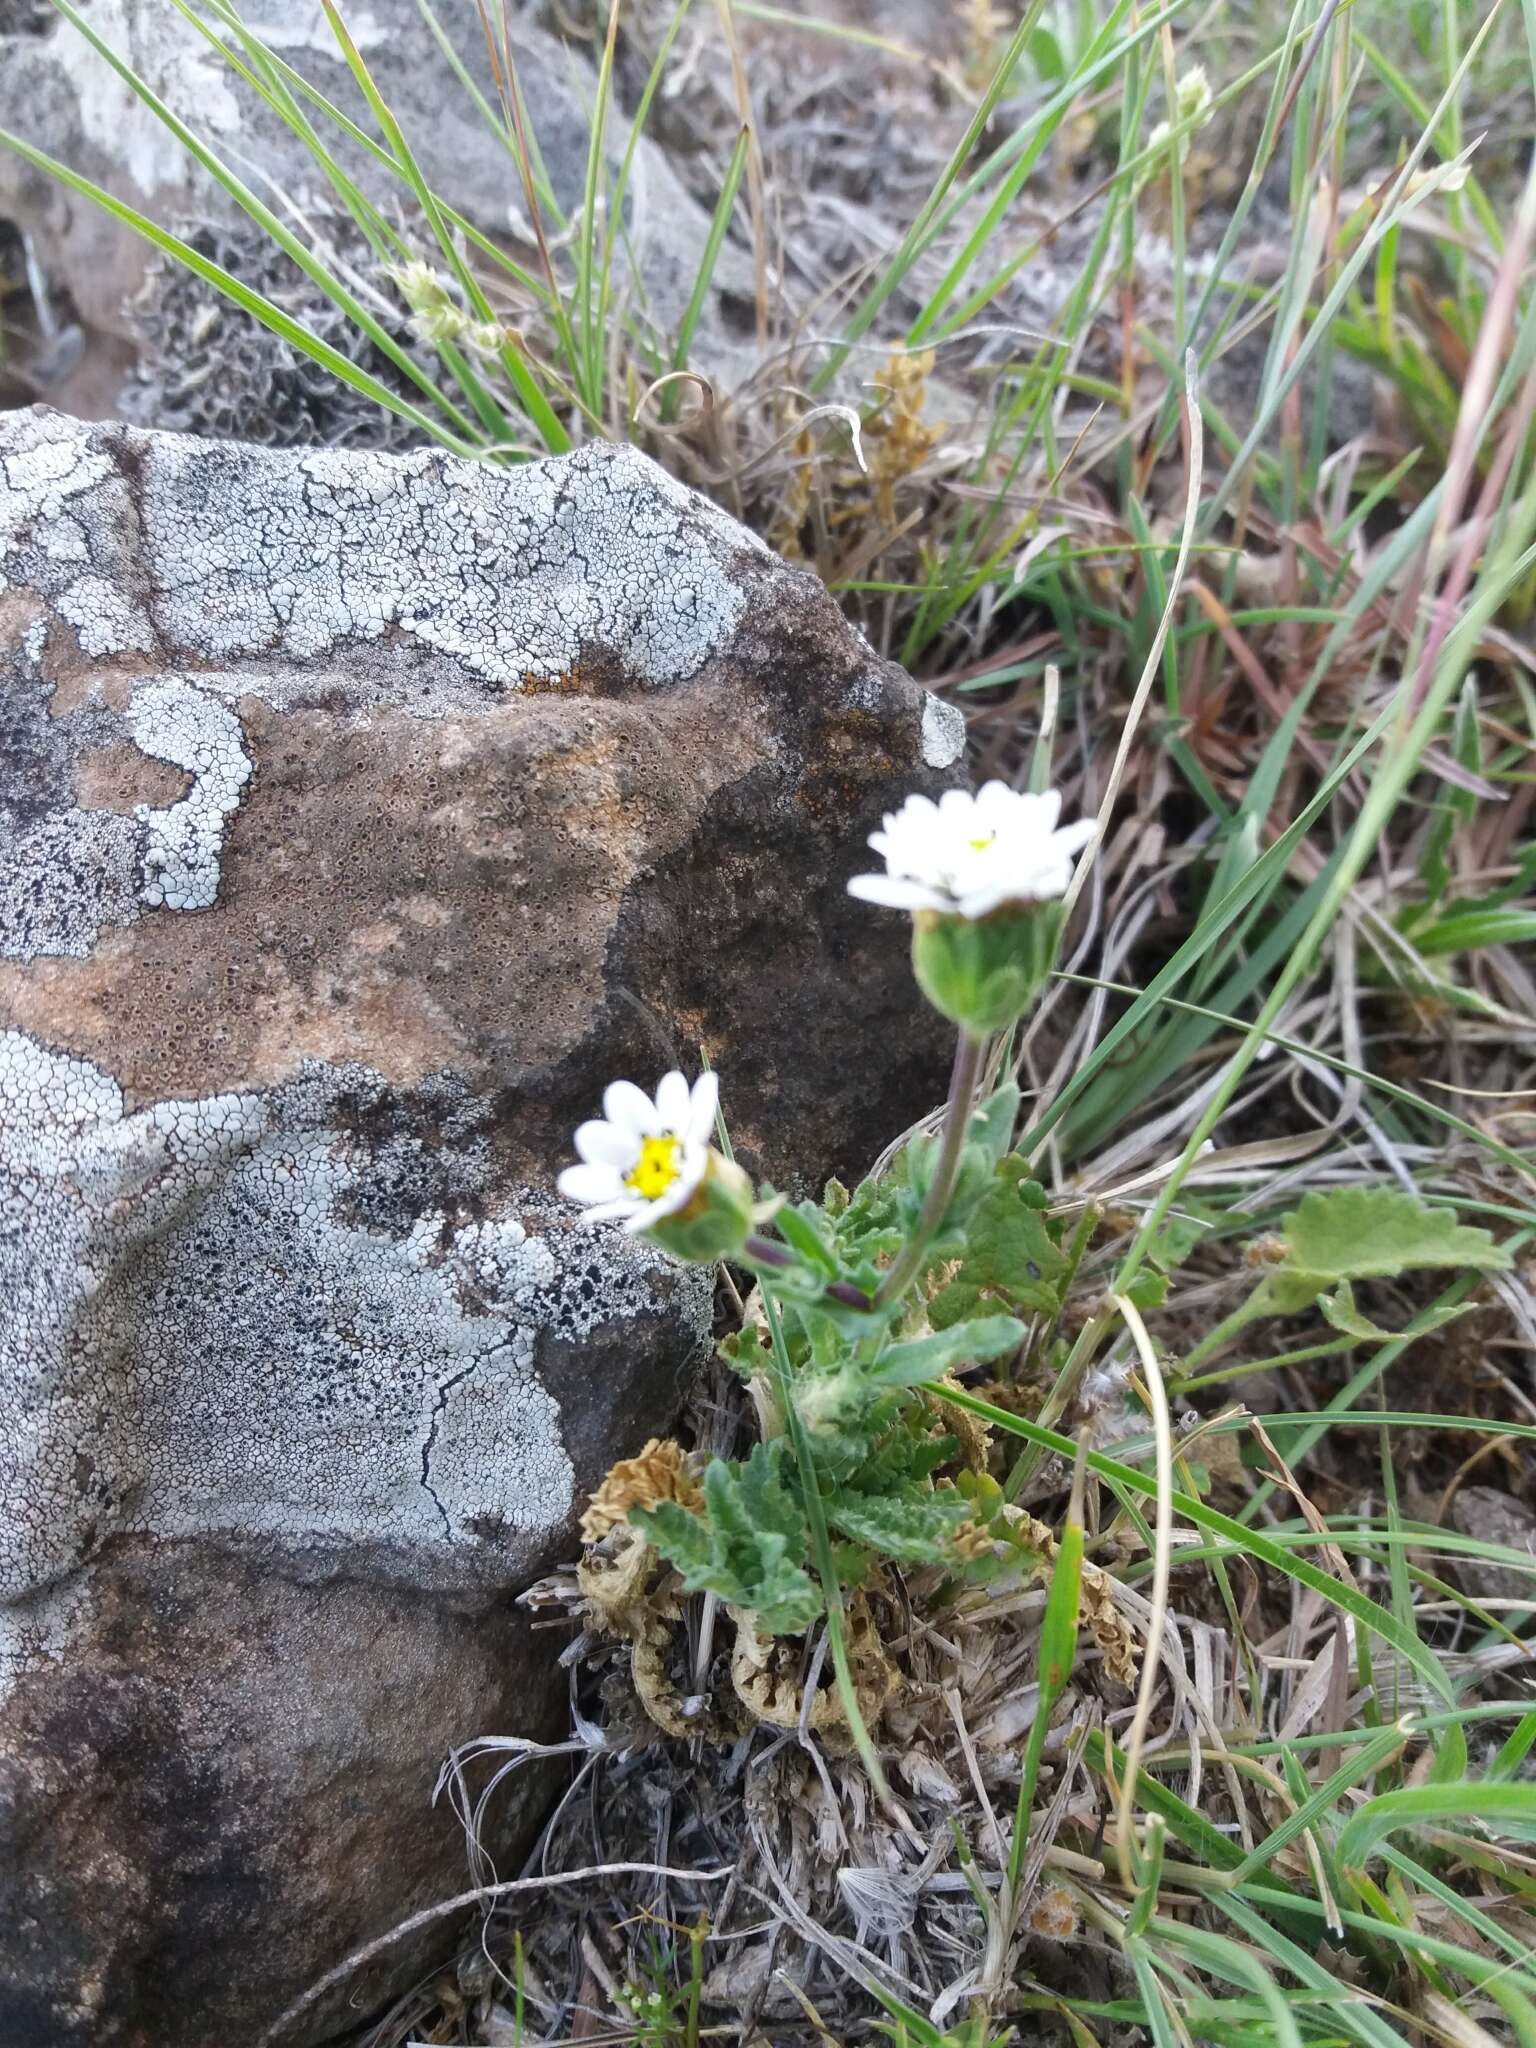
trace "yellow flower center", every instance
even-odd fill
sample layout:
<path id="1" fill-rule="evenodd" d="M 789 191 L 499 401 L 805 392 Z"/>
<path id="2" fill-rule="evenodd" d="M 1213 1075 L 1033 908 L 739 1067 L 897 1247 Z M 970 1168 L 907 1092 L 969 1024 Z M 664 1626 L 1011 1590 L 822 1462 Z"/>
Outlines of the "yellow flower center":
<path id="1" fill-rule="evenodd" d="M 994 831 L 979 837 L 972 838 L 967 842 L 970 848 L 978 852 L 987 850 L 995 843 L 996 835 Z"/>
<path id="2" fill-rule="evenodd" d="M 644 1200 L 653 1202 L 661 1198 L 679 1177 L 681 1170 L 682 1140 L 675 1135 L 666 1134 L 644 1138 L 639 1159 L 625 1179 L 625 1186 Z"/>

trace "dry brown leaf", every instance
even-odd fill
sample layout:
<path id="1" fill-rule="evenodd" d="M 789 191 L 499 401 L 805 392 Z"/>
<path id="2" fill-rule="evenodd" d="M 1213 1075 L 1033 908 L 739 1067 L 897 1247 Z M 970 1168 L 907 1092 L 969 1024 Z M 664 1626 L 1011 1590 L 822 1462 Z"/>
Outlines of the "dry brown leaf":
<path id="1" fill-rule="evenodd" d="M 675 1440 L 650 1438 L 637 1456 L 616 1462 L 593 1494 L 580 1526 L 583 1538 L 589 1545 L 601 1541 L 613 1528 L 626 1521 L 632 1507 L 650 1508 L 663 1501 L 672 1501 L 693 1511 L 702 1506 L 703 1494 L 685 1454 Z"/>
<path id="2" fill-rule="evenodd" d="M 800 1670 L 802 1652 L 799 1642 L 776 1638 L 759 1629 L 754 1612 L 734 1607 L 727 1609 L 737 1629 L 731 1664 L 732 1679 L 739 1699 L 753 1718 L 791 1731 L 802 1726 L 803 1685 Z M 845 1614 L 858 1708 L 867 1726 L 874 1726 L 899 1682 L 865 1602 L 855 1598 Z M 824 1731 L 846 1728 L 846 1715 L 837 1687 L 830 1685 L 817 1691 L 804 1724 L 811 1730 Z"/>

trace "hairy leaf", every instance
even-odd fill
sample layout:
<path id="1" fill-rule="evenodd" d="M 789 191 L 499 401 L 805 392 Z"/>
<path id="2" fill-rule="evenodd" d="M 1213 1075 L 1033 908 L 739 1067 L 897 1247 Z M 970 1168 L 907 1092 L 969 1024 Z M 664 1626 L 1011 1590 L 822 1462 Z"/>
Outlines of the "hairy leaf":
<path id="1" fill-rule="evenodd" d="M 930 1303 L 930 1320 L 936 1329 L 947 1329 L 974 1314 L 978 1307 L 998 1307 L 1054 1315 L 1059 1307 L 1059 1290 L 1068 1270 L 1068 1259 L 1054 1238 L 1043 1210 L 1044 1192 L 1028 1176 L 1027 1164 L 1016 1155 L 1003 1159 L 970 1218 L 967 1245 L 958 1270 Z"/>
<path id="2" fill-rule="evenodd" d="M 941 1375 L 960 1362 L 985 1362 L 1014 1352 L 1025 1338 L 1024 1326 L 1012 1315 L 992 1315 L 955 1323 L 931 1335 L 890 1345 L 868 1370 L 865 1377 L 870 1386 L 912 1386 Z"/>
<path id="3" fill-rule="evenodd" d="M 975 1146 L 985 1158 L 989 1168 L 995 1168 L 1005 1155 L 1011 1142 L 1020 1102 L 1020 1090 L 1011 1081 L 1002 1085 L 973 1115 L 967 1135 L 967 1145 Z"/>
<path id="4" fill-rule="evenodd" d="M 1324 1282 L 1371 1277 L 1392 1277 L 1420 1268 L 1504 1269 L 1510 1265 L 1510 1255 L 1482 1229 L 1460 1224 L 1453 1210 L 1432 1207 L 1399 1190 L 1386 1188 L 1345 1188 L 1308 1194 L 1282 1224 L 1287 1247 L 1286 1266 Z"/>
<path id="5" fill-rule="evenodd" d="M 837 1494 L 826 1503 L 829 1521 L 847 1536 L 896 1561 L 914 1563 L 934 1561 L 943 1555 L 948 1539 L 958 1525 L 970 1516 L 969 1504 L 956 1494 L 932 1493 L 899 1497 L 863 1492 Z"/>
<path id="6" fill-rule="evenodd" d="M 708 1591 L 734 1604 L 754 1609 L 769 1632 L 788 1634 L 801 1632 L 821 1613 L 822 1597 L 804 1568 L 807 1530 L 800 1504 L 782 1481 L 781 1468 L 786 1448 L 782 1439 L 755 1446 L 748 1461 L 734 1466 L 716 1458 L 702 1480 L 705 1500 L 703 1513 L 694 1514 L 670 1502 L 631 1511 L 630 1520 L 680 1573 L 689 1591 Z"/>

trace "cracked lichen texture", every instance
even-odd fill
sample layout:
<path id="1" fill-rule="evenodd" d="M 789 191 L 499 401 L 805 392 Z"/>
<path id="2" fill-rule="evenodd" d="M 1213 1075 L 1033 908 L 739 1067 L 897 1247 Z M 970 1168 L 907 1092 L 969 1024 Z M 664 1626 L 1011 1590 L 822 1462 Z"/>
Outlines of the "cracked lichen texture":
<path id="1" fill-rule="evenodd" d="M 0 1592 L 13 1649 L 33 1662 L 74 1599 L 70 1578 L 118 1536 L 275 1546 L 286 1556 L 449 1588 L 505 1582 L 569 1516 L 575 1479 L 558 1400 L 540 1361 L 606 1327 L 633 1330 L 636 1356 L 683 1351 L 708 1329 L 709 1287 L 623 1235 L 581 1233 L 547 1193 L 515 1183 L 493 1156 L 492 1114 L 462 1079 L 442 1073 L 412 1103 L 367 1064 L 295 1058 L 289 1079 L 177 1099 L 128 1101 L 106 1058 L 0 1030 Z M 0 724 L 0 955 L 41 974 L 70 961 L 93 973 L 115 936 L 147 918 L 185 917 L 221 903 L 221 860 L 234 816 L 263 773 L 248 727 L 250 699 L 284 710 L 316 704 L 366 727 L 378 716 L 465 721 L 600 659 L 642 693 L 692 676 L 734 632 L 746 602 L 737 567 L 757 550 L 746 534 L 635 454 L 613 449 L 497 472 L 426 453 L 392 461 L 331 451 L 296 457 L 74 423 L 37 410 L 0 422 L 0 601 L 14 630 Z"/>
<path id="2" fill-rule="evenodd" d="M 291 454 L 112 427 L 89 429 L 40 410 L 16 415 L 0 429 L 0 583 L 33 589 L 74 626 L 88 655 L 180 648 L 213 665 L 256 654 L 303 662 L 392 633 L 445 657 L 461 677 L 513 689 L 561 680 L 595 647 L 620 660 L 632 681 L 658 686 L 693 675 L 738 625 L 746 600 L 732 563 L 759 542 L 632 449 L 607 447 L 509 469 L 452 460 L 430 449 L 390 460 L 333 449 Z"/>
<path id="3" fill-rule="evenodd" d="M 510 692 L 561 686 L 593 657 L 619 664 L 629 683 L 658 688 L 693 676 L 736 630 L 747 601 L 736 566 L 761 544 L 632 449 L 596 449 L 503 471 L 424 451 L 394 460 L 333 450 L 294 455 L 111 427 L 90 428 L 39 409 L 0 421 L 0 589 L 42 602 L 90 661 L 136 658 L 166 666 L 127 686 L 127 711 L 114 722 L 100 705 L 64 725 L 48 711 L 47 621 L 36 621 L 13 664 L 10 721 L 33 699 L 30 757 L 49 766 L 48 791 L 10 819 L 0 883 L 0 958 L 89 954 L 103 926 L 131 924 L 148 909 L 200 910 L 217 901 L 222 838 L 253 772 L 233 703 L 244 695 L 286 708 L 316 696 L 315 665 L 346 654 L 346 665 L 326 668 L 324 688 L 363 715 L 387 703 L 424 718 L 489 711 Z M 135 805 L 127 817 L 73 803 L 69 783 L 82 752 L 118 737 L 192 775 L 187 793 L 170 806 Z"/>
<path id="4" fill-rule="evenodd" d="M 527 1189 L 491 1219 L 461 1224 L 428 1204 L 444 1180 L 444 1129 L 459 1193 L 490 1183 L 492 1172 L 470 1103 L 455 1138 L 451 1117 L 430 1152 L 418 1138 L 398 1135 L 387 1158 L 374 1145 L 345 1139 L 343 1105 L 388 1106 L 389 1092 L 376 1075 L 315 1063 L 284 1087 L 127 1111 L 117 1083 L 86 1060 L 47 1051 L 21 1033 L 0 1033 L 0 1602 L 34 1599 L 83 1563 L 111 1535 L 276 1540 L 285 1551 L 367 1560 L 414 1583 L 475 1583 L 488 1525 L 516 1546 L 559 1527 L 573 1504 L 558 1404 L 537 1369 L 540 1339 L 579 1343 L 604 1321 L 643 1313 L 651 1305 L 659 1255 L 621 1235 L 602 1237 L 550 1226 L 560 1214 L 549 1198 Z M 380 1178 L 413 1199 L 405 1228 L 375 1212 Z M 696 1318 L 707 1316 L 708 1286 L 693 1286 Z"/>

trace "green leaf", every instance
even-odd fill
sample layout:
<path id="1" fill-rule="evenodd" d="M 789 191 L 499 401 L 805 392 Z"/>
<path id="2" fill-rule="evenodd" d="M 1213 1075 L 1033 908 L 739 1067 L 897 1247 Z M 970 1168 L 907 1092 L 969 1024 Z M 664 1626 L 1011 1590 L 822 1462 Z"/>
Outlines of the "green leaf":
<path id="1" fill-rule="evenodd" d="M 1084 1540 L 1083 1524 L 1069 1516 L 1064 1524 L 1050 1583 L 1039 1643 L 1039 1672 L 1044 1695 L 1053 1701 L 1066 1684 L 1074 1667 L 1078 1637 L 1081 1577 Z"/>
<path id="2" fill-rule="evenodd" d="M 771 1358 L 771 1348 L 759 1327 L 754 1324 L 745 1324 L 740 1331 L 730 1333 L 721 1339 L 717 1347 L 718 1356 L 746 1380 L 766 1371 Z"/>
<path id="3" fill-rule="evenodd" d="M 967 1135 L 967 1144 L 981 1150 L 990 1168 L 995 1168 L 1008 1152 L 1021 1099 L 1019 1087 L 1010 1081 L 999 1087 L 973 1115 Z"/>
<path id="4" fill-rule="evenodd" d="M 1330 1325 L 1344 1334 L 1364 1340 L 1399 1341 L 1425 1335 L 1469 1313 L 1473 1303 L 1449 1304 L 1429 1308 L 1401 1331 L 1390 1331 L 1376 1324 L 1356 1307 L 1350 1281 L 1343 1280 L 1331 1295 L 1326 1293 L 1318 1298 L 1318 1306 Z"/>
<path id="5" fill-rule="evenodd" d="M 1166 1275 L 1155 1270 L 1143 1270 L 1133 1276 L 1126 1289 L 1126 1296 L 1138 1309 L 1149 1310 L 1161 1307 L 1166 1299 L 1168 1291 L 1168 1281 Z"/>
<path id="6" fill-rule="evenodd" d="M 828 1519 L 841 1533 L 896 1561 L 910 1563 L 934 1562 L 943 1556 L 949 1536 L 970 1514 L 969 1504 L 958 1495 L 934 1493 L 912 1497 L 883 1496 L 877 1493 L 839 1493 L 827 1500 Z"/>
<path id="7" fill-rule="evenodd" d="M 1431 958 L 1497 945 L 1523 945 L 1536 941 L 1536 912 L 1511 905 L 1480 910 L 1453 911 L 1411 934 L 1413 947 L 1422 957 Z"/>
<path id="8" fill-rule="evenodd" d="M 1337 1861 L 1347 1870 L 1361 1872 L 1383 1841 L 1402 1828 L 1483 1821 L 1495 1836 L 1522 1841 L 1536 1840 L 1536 1783 L 1494 1783 L 1478 1780 L 1447 1784 L 1430 1783 L 1400 1788 L 1373 1798 L 1357 1809 L 1338 1835 L 1336 1846 Z"/>
<path id="9" fill-rule="evenodd" d="M 747 165 L 751 138 L 750 130 L 743 125 L 737 136 L 719 192 L 703 252 L 700 257 L 692 289 L 678 331 L 671 364 L 674 370 L 687 369 L 693 340 L 707 298 L 718 258 L 732 217 L 740 183 Z M 677 401 L 677 386 L 672 386 L 663 399 L 663 420 L 671 420 Z"/>
<path id="10" fill-rule="evenodd" d="M 820 1214 L 815 1205 L 808 1203 L 796 1206 L 785 1205 L 776 1212 L 774 1223 L 780 1234 L 808 1265 L 827 1277 L 835 1277 L 839 1271 L 837 1258 L 824 1241 L 818 1223 Z"/>
<path id="11" fill-rule="evenodd" d="M 1484 1230 L 1459 1224 L 1454 1210 L 1432 1207 L 1405 1193 L 1389 1188 L 1348 1188 L 1309 1194 L 1283 1222 L 1288 1266 L 1325 1284 L 1332 1280 L 1395 1276 L 1420 1268 L 1506 1269 L 1511 1263 L 1509 1254 Z"/>
<path id="12" fill-rule="evenodd" d="M 928 1404 L 909 1404 L 897 1414 L 896 1426 L 889 1428 L 890 1414 L 881 1417 L 882 1434 L 872 1444 L 867 1443 L 863 1454 L 849 1469 L 849 1483 L 864 1493 L 894 1494 L 930 1477 L 957 1448 L 953 1435 L 931 1435 L 929 1424 L 931 1410 Z M 885 1396 L 879 1406 L 884 1407 L 893 1397 Z"/>
<path id="13" fill-rule="evenodd" d="M 983 1193 L 969 1219 L 966 1248 L 958 1271 L 930 1304 L 930 1320 L 936 1329 L 947 1329 L 986 1304 L 1054 1316 L 1060 1305 L 1059 1289 L 1068 1276 L 1071 1264 L 1052 1234 L 1043 1207 L 1044 1191 L 1028 1177 L 1027 1164 L 1015 1154 L 1001 1161 L 990 1185 Z"/>
<path id="14" fill-rule="evenodd" d="M 1148 1247 L 1148 1260 L 1166 1275 L 1180 1267 L 1218 1223 L 1228 1221 L 1213 1207 L 1184 1197 L 1179 1210 L 1167 1218 Z"/>
<path id="15" fill-rule="evenodd" d="M 1438 798 L 1425 838 L 1418 869 L 1429 890 L 1431 905 L 1441 900 L 1450 884 L 1452 876 L 1448 855 L 1456 831 L 1476 815 L 1477 801 L 1470 791 L 1446 781 Z M 1459 764 L 1475 773 L 1481 769 L 1481 746 L 1475 681 L 1469 676 L 1462 688 L 1452 728 L 1452 752 Z M 1415 944 L 1423 951 L 1422 937 L 1415 935 Z"/>
<path id="16" fill-rule="evenodd" d="M 716 1458 L 703 1476 L 704 1510 L 695 1514 L 671 1502 L 631 1511 L 630 1520 L 680 1573 L 688 1590 L 710 1592 L 731 1603 L 755 1610 L 769 1633 L 801 1633 L 822 1612 L 822 1597 L 803 1566 L 807 1539 L 805 1519 L 798 1501 L 784 1484 L 780 1471 L 788 1450 L 784 1439 L 755 1446 L 749 1459 L 736 1467 Z"/>
<path id="17" fill-rule="evenodd" d="M 1066 66 L 1059 41 L 1050 29 L 1042 25 L 1032 30 L 1027 41 L 1029 59 L 1041 80 L 1050 85 L 1066 77 Z"/>
<path id="18" fill-rule="evenodd" d="M 961 1362 L 985 1362 L 1015 1352 L 1025 1339 L 1025 1327 L 1011 1315 L 991 1315 L 956 1323 L 929 1336 L 892 1344 L 864 1373 L 866 1384 L 885 1387 L 910 1386 L 939 1376 Z"/>

